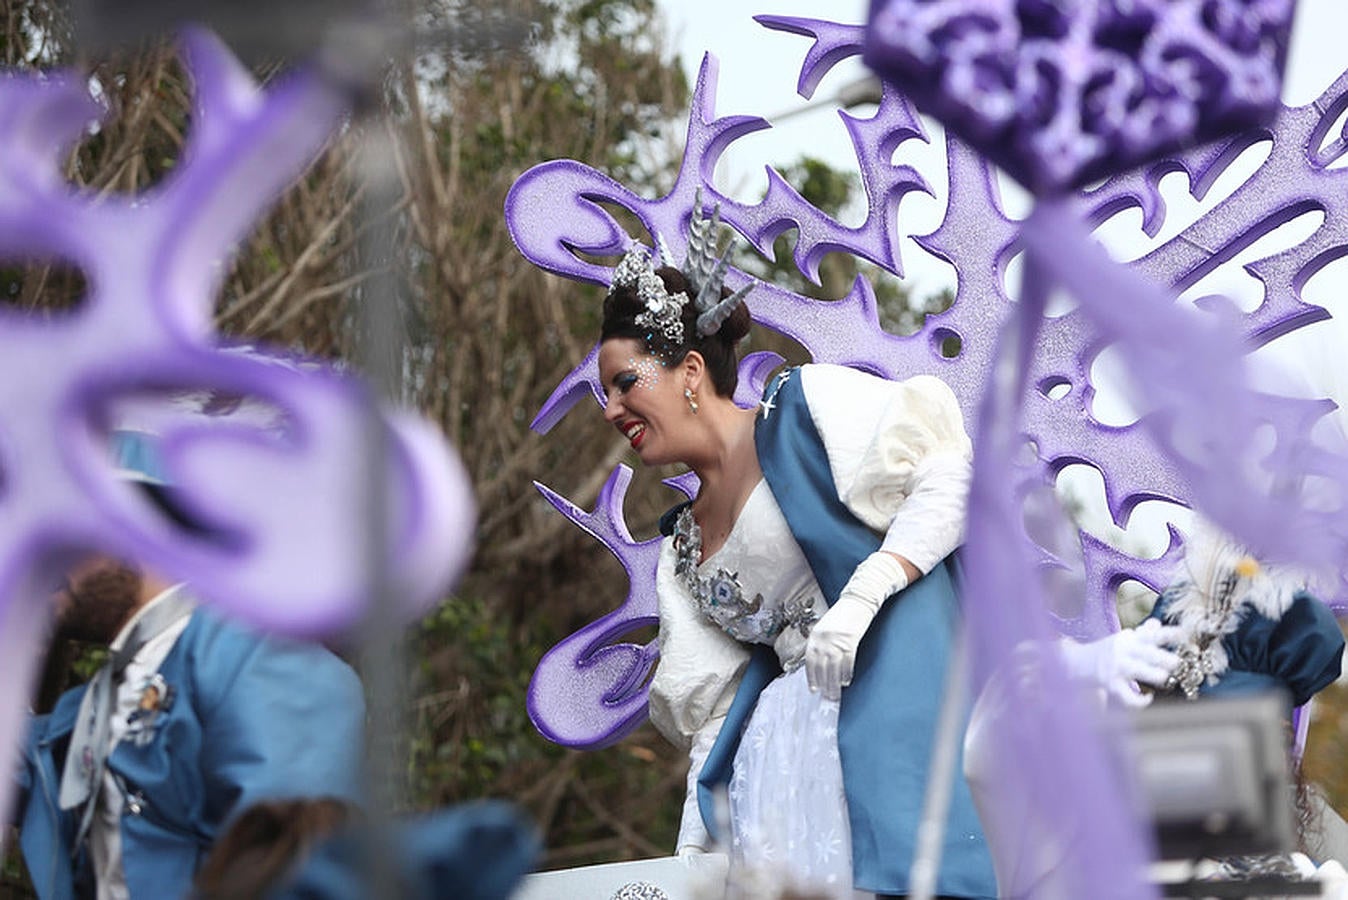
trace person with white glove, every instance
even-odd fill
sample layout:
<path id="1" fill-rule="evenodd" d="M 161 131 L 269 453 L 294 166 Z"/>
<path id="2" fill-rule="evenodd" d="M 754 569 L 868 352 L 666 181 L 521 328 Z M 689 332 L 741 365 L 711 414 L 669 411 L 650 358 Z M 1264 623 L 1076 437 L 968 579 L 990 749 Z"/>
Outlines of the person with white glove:
<path id="1" fill-rule="evenodd" d="M 701 263 L 685 271 L 660 265 L 638 244 L 617 265 L 605 302 L 597 363 L 607 418 L 645 465 L 685 464 L 698 478 L 697 496 L 665 514 L 654 584 L 660 615 L 660 660 L 650 683 L 651 719 L 671 741 L 690 750 L 690 773 L 677 852 L 682 856 L 724 847 L 733 870 L 751 871 L 769 861 L 800 884 L 849 898 L 854 888 L 885 895 L 906 893 L 916 818 L 901 812 L 918 807 L 959 607 L 954 553 L 962 540 L 973 451 L 958 400 L 948 385 L 931 375 L 891 381 L 839 365 L 813 364 L 784 371 L 770 381 L 757 408 L 736 402 L 738 363 L 734 348 L 752 319 L 724 285 L 722 306 L 699 309 L 718 292 Z M 982 900 L 996 890 L 978 820 L 966 788 L 953 794 L 936 893 Z M 725 798 L 725 823 L 701 822 L 695 796 L 703 789 Z M 901 604 L 900 615 L 876 616 L 885 602 Z M 700 244 L 715 230 L 709 223 L 689 243 Z M 836 702 L 849 684 L 850 703 Z"/>
<path id="2" fill-rule="evenodd" d="M 1089 642 L 1080 642 L 1064 637 L 1059 643 L 1060 656 L 1068 675 L 1074 679 L 1094 683 L 1104 691 L 1107 697 L 1128 707 L 1139 708 L 1150 704 L 1153 695 L 1140 691 L 1139 683 L 1161 688 L 1180 663 L 1178 655 L 1167 648 L 1184 642 L 1181 628 L 1163 625 L 1155 619 L 1148 619 L 1136 628 L 1124 629 L 1106 637 Z"/>
<path id="3" fill-rule="evenodd" d="M 804 663 L 810 690 L 820 692 L 826 700 L 840 700 L 842 688 L 851 684 L 857 649 L 861 640 L 886 599 L 903 589 L 920 574 L 912 563 L 891 552 L 878 550 L 862 561 L 844 587 L 838 599 L 813 627 L 806 646 Z"/>

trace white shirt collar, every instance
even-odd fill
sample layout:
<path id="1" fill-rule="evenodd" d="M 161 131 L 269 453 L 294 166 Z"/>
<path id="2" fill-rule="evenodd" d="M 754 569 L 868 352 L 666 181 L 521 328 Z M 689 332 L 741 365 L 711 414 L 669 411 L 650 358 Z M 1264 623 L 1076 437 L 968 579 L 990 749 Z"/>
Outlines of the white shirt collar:
<path id="1" fill-rule="evenodd" d="M 180 593 L 186 589 L 186 582 L 180 582 L 169 587 L 155 596 L 137 610 L 136 612 L 120 630 L 109 646 L 110 650 L 114 652 L 120 650 L 126 643 L 134 627 L 147 613 L 151 608 Z"/>

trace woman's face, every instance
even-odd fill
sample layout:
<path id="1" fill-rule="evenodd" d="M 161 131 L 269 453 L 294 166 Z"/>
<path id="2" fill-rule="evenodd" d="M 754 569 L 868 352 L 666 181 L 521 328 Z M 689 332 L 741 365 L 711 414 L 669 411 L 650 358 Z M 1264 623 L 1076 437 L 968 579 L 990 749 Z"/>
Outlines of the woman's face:
<path id="1" fill-rule="evenodd" d="M 684 393 L 684 366 L 666 369 L 658 358 L 647 352 L 643 342 L 630 338 L 610 338 L 601 345 L 598 360 L 600 376 L 606 398 L 604 417 L 625 436 L 644 463 L 649 465 L 680 461 L 679 444 L 689 423 L 685 419 L 692 413 Z"/>

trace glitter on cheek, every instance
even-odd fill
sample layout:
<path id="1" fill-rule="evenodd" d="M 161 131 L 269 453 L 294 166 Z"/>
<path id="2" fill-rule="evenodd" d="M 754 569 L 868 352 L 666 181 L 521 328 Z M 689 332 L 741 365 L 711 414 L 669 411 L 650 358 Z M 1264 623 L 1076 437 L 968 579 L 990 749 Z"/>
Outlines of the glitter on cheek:
<path id="1" fill-rule="evenodd" d="M 639 360 L 635 358 L 629 358 L 629 366 L 634 369 L 638 377 L 637 386 L 653 391 L 660 381 L 660 371 L 662 367 L 651 357 L 647 356 Z"/>

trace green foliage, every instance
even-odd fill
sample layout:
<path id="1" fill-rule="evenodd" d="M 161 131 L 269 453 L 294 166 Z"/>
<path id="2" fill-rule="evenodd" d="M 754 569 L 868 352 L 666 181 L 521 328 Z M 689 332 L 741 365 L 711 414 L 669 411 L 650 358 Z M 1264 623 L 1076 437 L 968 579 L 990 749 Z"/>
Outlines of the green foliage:
<path id="1" fill-rule="evenodd" d="M 73 678 L 73 683 L 86 683 L 101 666 L 107 661 L 109 654 L 107 648 L 91 645 L 83 645 L 78 648 L 71 662 L 71 670 Z"/>
<path id="2" fill-rule="evenodd" d="M 682 756 L 647 726 L 615 748 L 587 753 L 568 751 L 544 740 L 527 720 L 525 698 L 531 669 L 557 636 L 542 617 L 513 624 L 496 615 L 479 599 L 459 595 L 424 620 L 417 635 L 414 656 L 422 661 L 413 683 L 418 692 L 409 776 L 418 805 L 440 805 L 490 795 L 506 797 L 523 806 L 553 839 L 548 841 L 548 864 L 572 865 L 668 853 L 674 843 L 682 797 Z"/>
<path id="3" fill-rule="evenodd" d="M 417 668 L 411 684 L 409 779 L 414 804 L 424 806 L 487 796 L 507 797 L 522 805 L 542 828 L 550 867 L 670 853 L 677 828 L 686 758 L 647 727 L 608 750 L 585 753 L 564 750 L 543 739 L 528 720 L 524 698 L 533 669 L 547 649 L 575 629 L 619 605 L 626 590 L 621 569 L 603 549 L 542 502 L 529 481 L 535 478 L 587 504 L 614 463 L 615 435 L 585 403 L 545 438 L 529 433 L 526 424 L 554 386 L 582 358 L 596 336 L 602 291 L 543 275 L 521 258 L 506 234 L 500 212 L 508 189 L 523 170 L 551 158 L 578 158 L 642 193 L 673 177 L 670 160 L 658 149 L 686 110 L 688 88 L 681 71 L 666 55 L 653 0 L 525 3 L 538 34 L 528 53 L 481 58 L 471 68 L 422 66 L 397 86 L 408 113 L 397 118 L 408 152 L 410 305 L 418 311 L 410 383 L 417 406 L 441 422 L 465 458 L 481 508 L 474 565 L 454 597 L 423 622 L 411 647 Z M 638 523 L 668 503 L 667 490 L 652 482 L 635 487 L 628 506 Z"/>
<path id="4" fill-rule="evenodd" d="M 17 832 L 12 832 L 9 840 L 5 840 L 3 858 L 0 864 L 0 900 L 17 900 L 36 897 L 19 849 L 17 839 Z"/>

